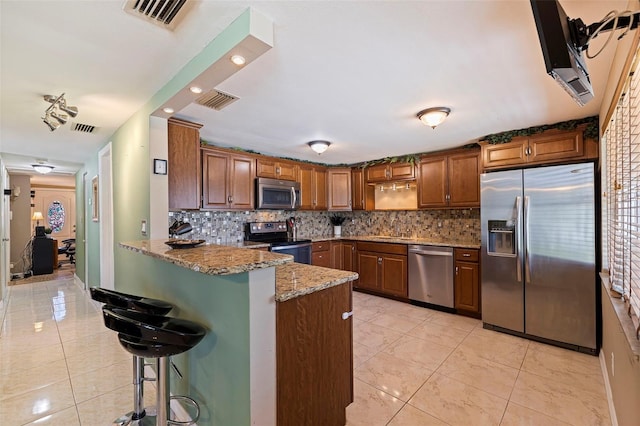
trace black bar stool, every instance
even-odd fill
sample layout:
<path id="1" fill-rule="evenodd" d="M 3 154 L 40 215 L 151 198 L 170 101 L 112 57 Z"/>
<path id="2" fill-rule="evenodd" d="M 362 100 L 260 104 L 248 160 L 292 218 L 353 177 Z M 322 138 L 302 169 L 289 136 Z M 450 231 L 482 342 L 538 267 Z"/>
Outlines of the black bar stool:
<path id="1" fill-rule="evenodd" d="M 160 300 L 133 295 L 96 287 L 91 287 L 90 291 L 92 299 L 107 305 L 153 316 L 161 316 L 165 315 L 173 308 L 172 304 Z M 153 379 L 146 379 L 144 375 L 145 362 L 143 357 L 133 355 L 133 386 L 134 384 L 133 410 L 117 419 L 114 423 L 124 425 L 136 422 L 141 425 L 145 424 L 154 425 L 152 418 L 147 418 L 144 406 L 144 381 Z"/>
<path id="2" fill-rule="evenodd" d="M 114 307 L 103 306 L 103 317 L 106 326 L 117 332 L 120 343 L 126 350 L 136 356 L 146 358 L 156 358 L 157 368 L 157 390 L 156 425 L 165 426 L 169 424 L 188 425 L 195 423 L 199 417 L 199 406 L 195 400 L 186 396 L 180 396 L 174 397 L 188 402 L 194 406 L 196 410 L 195 419 L 189 422 L 180 422 L 169 419 L 170 408 L 169 357 L 185 352 L 197 345 L 206 336 L 206 329 L 197 323 L 187 320 L 162 316 L 156 316 Z"/>

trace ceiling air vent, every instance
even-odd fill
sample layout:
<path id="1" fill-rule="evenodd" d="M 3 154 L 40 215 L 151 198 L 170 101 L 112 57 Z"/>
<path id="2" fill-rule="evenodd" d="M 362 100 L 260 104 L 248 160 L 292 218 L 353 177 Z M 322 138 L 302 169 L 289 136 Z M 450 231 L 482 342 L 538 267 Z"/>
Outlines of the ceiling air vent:
<path id="1" fill-rule="evenodd" d="M 180 19 L 193 4 L 193 0 L 126 0 L 124 6 L 124 10 L 129 13 L 168 29 L 174 29 Z"/>
<path id="2" fill-rule="evenodd" d="M 196 100 L 196 103 L 219 111 L 240 98 L 234 96 L 217 90 L 214 90 L 207 93 Z"/>
<path id="3" fill-rule="evenodd" d="M 72 123 L 70 130 L 73 131 L 81 132 L 86 133 L 94 133 L 97 128 L 94 126 L 85 124 L 77 123 Z"/>

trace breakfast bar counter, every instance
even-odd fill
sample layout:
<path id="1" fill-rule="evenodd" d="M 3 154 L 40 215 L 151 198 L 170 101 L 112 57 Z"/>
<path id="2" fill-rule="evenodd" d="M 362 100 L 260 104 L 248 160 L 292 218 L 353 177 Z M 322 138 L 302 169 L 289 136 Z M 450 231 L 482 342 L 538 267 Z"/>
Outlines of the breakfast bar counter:
<path id="1" fill-rule="evenodd" d="M 313 369 L 313 362 L 341 355 L 339 366 L 350 366 L 352 357 L 351 282 L 359 277 L 357 273 L 294 263 L 292 256 L 228 245 L 204 244 L 189 248 L 172 248 L 165 244 L 166 239 L 120 242 L 115 257 L 136 256 L 135 262 L 121 262 L 121 275 L 128 279 L 115 283 L 115 290 L 163 300 L 175 305 L 169 315 L 197 322 L 209 330 L 204 339 L 190 351 L 172 358 L 181 375 L 171 379 L 171 393 L 191 396 L 199 402 L 201 410 L 199 426 L 228 425 L 274 425 L 298 413 L 281 410 L 291 398 L 286 392 L 293 391 L 298 395 L 312 390 L 302 378 L 315 371 L 317 376 L 316 383 L 325 383 L 327 389 L 334 389 L 339 378 L 343 392 L 336 394 L 335 409 L 326 406 L 318 407 L 316 413 L 331 414 L 341 422 L 344 417 L 344 408 L 352 401 L 350 369 L 336 371 L 334 380 L 325 367 Z M 330 346 L 344 349 L 321 354 L 326 348 L 305 344 L 305 348 L 315 348 L 301 358 L 300 342 L 327 342 L 328 337 L 336 341 Z M 319 315 L 329 315 L 325 320 L 318 322 Z M 300 418 L 293 416 L 292 421 L 300 423 Z M 318 308 L 317 315 L 311 312 Z"/>

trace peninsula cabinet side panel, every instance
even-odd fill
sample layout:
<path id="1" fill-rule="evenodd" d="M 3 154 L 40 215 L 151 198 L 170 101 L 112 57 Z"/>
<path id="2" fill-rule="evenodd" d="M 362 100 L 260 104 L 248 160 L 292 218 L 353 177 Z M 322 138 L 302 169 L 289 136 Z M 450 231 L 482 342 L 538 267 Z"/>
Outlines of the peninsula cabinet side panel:
<path id="1" fill-rule="evenodd" d="M 345 408 L 353 401 L 352 350 L 352 316 L 342 320 L 342 313 L 351 312 L 351 283 L 346 283 L 283 302 L 277 303 L 276 313 L 277 391 L 277 426 L 321 425 L 326 426 L 344 426 L 346 422 Z"/>

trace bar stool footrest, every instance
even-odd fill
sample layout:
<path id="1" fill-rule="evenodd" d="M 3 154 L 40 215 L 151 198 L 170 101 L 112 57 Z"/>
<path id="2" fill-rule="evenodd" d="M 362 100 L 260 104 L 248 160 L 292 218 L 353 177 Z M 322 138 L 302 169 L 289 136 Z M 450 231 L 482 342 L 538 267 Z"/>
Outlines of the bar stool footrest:
<path id="1" fill-rule="evenodd" d="M 186 426 L 192 425 L 196 423 L 199 419 L 200 415 L 200 411 L 199 404 L 193 399 L 187 396 L 179 395 L 169 397 L 172 400 L 176 400 L 184 402 L 191 406 L 195 408 L 195 418 L 190 421 L 177 421 L 169 419 L 168 418 L 167 423 L 171 425 Z"/>

